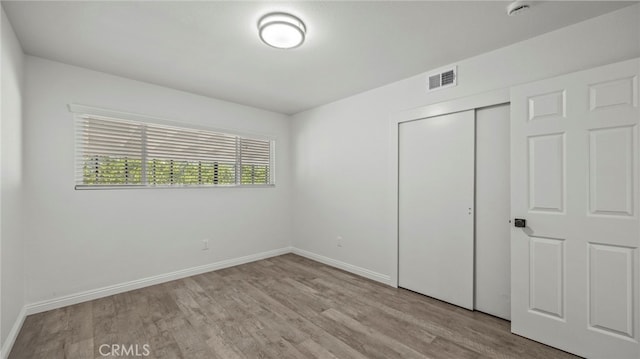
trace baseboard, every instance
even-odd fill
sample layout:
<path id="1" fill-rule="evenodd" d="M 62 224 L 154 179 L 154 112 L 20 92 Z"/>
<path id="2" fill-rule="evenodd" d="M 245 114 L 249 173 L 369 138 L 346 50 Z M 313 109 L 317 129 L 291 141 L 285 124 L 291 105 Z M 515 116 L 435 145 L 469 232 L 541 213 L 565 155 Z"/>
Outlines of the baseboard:
<path id="1" fill-rule="evenodd" d="M 109 286 L 67 295 L 26 305 L 23 310 L 26 315 L 34 314 L 105 297 L 149 286 L 221 269 L 243 264 L 280 255 L 288 253 L 293 253 L 376 281 L 393 286 L 390 276 L 379 273 L 304 250 L 292 247 L 285 247 L 273 250 L 190 268 Z"/>
<path id="2" fill-rule="evenodd" d="M 341 269 L 360 276 L 392 286 L 393 284 L 390 276 L 379 273 L 347 263 L 343 262 L 301 249 L 293 247 L 291 249 L 292 253 L 308 258 L 327 265 Z"/>
<path id="3" fill-rule="evenodd" d="M 90 290 L 30 304 L 25 306 L 25 310 L 27 315 L 43 312 L 100 298 L 171 281 L 216 270 L 222 269 L 280 255 L 292 252 L 291 246 L 282 248 L 213 263 L 140 279 L 101 288 Z"/>
<path id="4" fill-rule="evenodd" d="M 8 358 L 9 354 L 22 327 L 24 322 L 27 315 L 26 308 L 23 307 L 21 311 L 19 312 L 18 316 L 5 341 L 2 345 L 0 351 L 0 358 L 4 359 Z"/>

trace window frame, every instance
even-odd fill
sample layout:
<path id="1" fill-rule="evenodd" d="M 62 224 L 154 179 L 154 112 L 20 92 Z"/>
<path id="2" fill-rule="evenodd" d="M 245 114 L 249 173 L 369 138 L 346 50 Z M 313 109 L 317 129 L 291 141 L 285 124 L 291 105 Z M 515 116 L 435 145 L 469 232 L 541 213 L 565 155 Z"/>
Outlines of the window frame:
<path id="1" fill-rule="evenodd" d="M 240 139 L 244 139 L 264 141 L 269 141 L 270 145 L 269 168 L 269 175 L 270 183 L 264 184 L 242 184 L 242 165 L 241 161 L 235 162 L 238 167 L 234 184 L 160 184 L 153 185 L 148 182 L 141 184 L 110 184 L 88 185 L 75 183 L 74 190 L 134 189 L 192 189 L 215 188 L 274 188 L 276 184 L 276 145 L 277 139 L 275 135 L 210 127 L 192 123 L 173 121 L 150 116 L 117 111 L 69 103 L 68 108 L 73 115 L 73 133 L 77 135 L 77 126 L 80 117 L 88 117 L 103 118 L 107 120 L 124 121 L 138 123 L 142 125 L 151 125 L 171 127 L 178 129 L 214 132 L 212 133 L 234 136 Z M 81 150 L 78 145 L 78 140 L 74 137 L 73 169 L 77 171 L 77 161 Z M 147 150 L 146 143 L 143 138 L 143 146 L 142 151 L 146 157 Z M 236 152 L 236 158 L 240 159 L 242 153 Z M 145 173 L 142 178 L 147 178 Z"/>

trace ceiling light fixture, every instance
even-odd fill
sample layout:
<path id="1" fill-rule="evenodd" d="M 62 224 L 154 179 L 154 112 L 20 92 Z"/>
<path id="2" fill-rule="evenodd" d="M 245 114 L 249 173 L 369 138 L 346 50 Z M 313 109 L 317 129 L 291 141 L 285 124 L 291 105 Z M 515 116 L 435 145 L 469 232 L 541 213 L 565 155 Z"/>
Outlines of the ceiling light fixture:
<path id="1" fill-rule="evenodd" d="M 269 13 L 261 18 L 258 22 L 258 27 L 260 39 L 266 44 L 275 48 L 284 49 L 291 49 L 299 46 L 305 41 L 306 29 L 305 24 L 298 18 L 287 13 Z"/>

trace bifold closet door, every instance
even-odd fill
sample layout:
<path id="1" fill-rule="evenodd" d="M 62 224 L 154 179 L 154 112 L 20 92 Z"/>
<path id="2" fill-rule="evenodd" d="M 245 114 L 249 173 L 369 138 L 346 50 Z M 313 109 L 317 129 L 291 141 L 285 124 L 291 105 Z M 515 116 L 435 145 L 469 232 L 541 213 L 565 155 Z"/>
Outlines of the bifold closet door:
<path id="1" fill-rule="evenodd" d="M 414 121 L 401 123 L 399 129 L 399 286 L 469 309 L 473 310 L 474 280 L 474 166 L 475 134 L 475 110 L 471 110 Z"/>

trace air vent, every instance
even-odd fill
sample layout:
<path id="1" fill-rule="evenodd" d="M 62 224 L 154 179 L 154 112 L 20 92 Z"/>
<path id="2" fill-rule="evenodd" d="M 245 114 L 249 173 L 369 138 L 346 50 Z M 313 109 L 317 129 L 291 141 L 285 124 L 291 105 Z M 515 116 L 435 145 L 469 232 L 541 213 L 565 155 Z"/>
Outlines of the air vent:
<path id="1" fill-rule="evenodd" d="M 442 86 L 450 85 L 454 83 L 455 77 L 455 75 L 454 70 L 448 70 L 450 71 L 443 72 L 441 75 L 441 82 Z"/>
<path id="2" fill-rule="evenodd" d="M 455 65 L 454 67 L 440 70 L 428 75 L 428 90 L 431 91 L 439 89 L 458 85 L 457 84 L 457 68 Z"/>
<path id="3" fill-rule="evenodd" d="M 441 86 L 441 74 L 437 74 L 429 77 L 429 89 L 433 89 L 437 88 Z"/>

